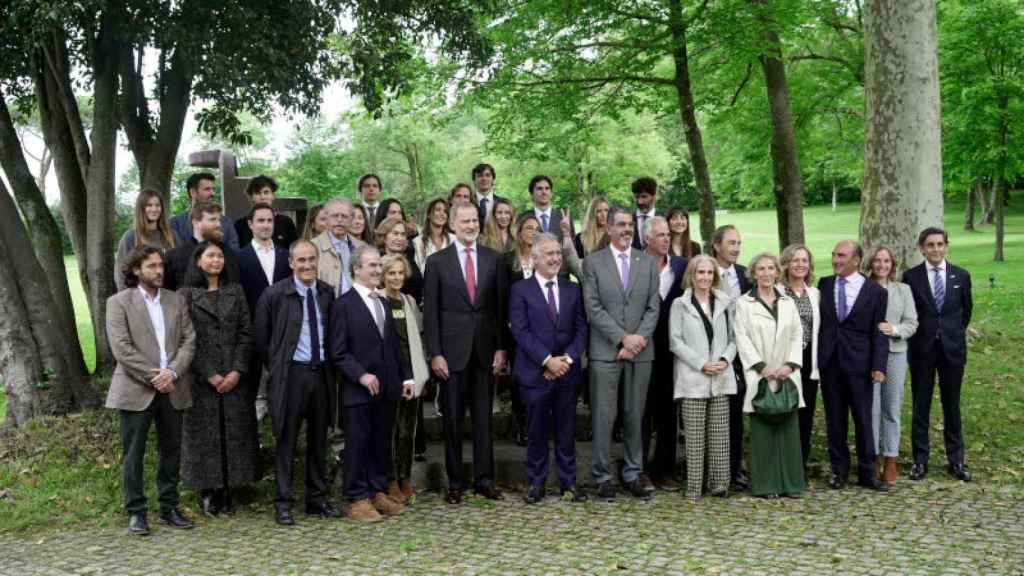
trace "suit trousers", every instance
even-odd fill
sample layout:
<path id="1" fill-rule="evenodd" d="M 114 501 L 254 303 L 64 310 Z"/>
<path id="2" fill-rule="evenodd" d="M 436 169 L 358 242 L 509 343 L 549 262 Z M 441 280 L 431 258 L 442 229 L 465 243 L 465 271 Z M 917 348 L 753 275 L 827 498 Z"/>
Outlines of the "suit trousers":
<path id="1" fill-rule="evenodd" d="M 736 379 L 737 393 L 729 396 L 729 426 L 730 432 L 729 436 L 730 450 L 730 479 L 735 480 L 739 476 L 741 469 L 741 463 L 743 451 L 744 421 L 743 405 L 747 387 L 742 367 L 738 355 L 733 364 Z"/>
<path id="2" fill-rule="evenodd" d="M 930 450 L 929 431 L 931 400 L 934 391 L 936 372 L 938 376 L 940 396 L 943 411 L 944 441 L 948 464 L 958 465 L 964 463 L 964 445 L 960 406 L 961 386 L 965 366 L 950 363 L 943 351 L 941 341 L 936 341 L 926 354 L 915 354 L 910 363 L 912 402 L 912 438 L 914 463 L 927 464 Z"/>
<path id="3" fill-rule="evenodd" d="M 592 471 L 595 481 L 599 485 L 612 480 L 610 457 L 611 434 L 616 412 L 618 392 L 621 384 L 623 395 L 623 430 L 624 461 L 621 475 L 624 482 L 629 483 L 637 479 L 642 470 L 643 458 L 643 445 L 641 435 L 642 422 L 652 367 L 652 362 L 614 362 L 590 360 L 593 437 L 593 458 Z"/>
<path id="4" fill-rule="evenodd" d="M 552 423 L 555 431 L 555 454 L 560 487 L 565 488 L 573 487 L 576 482 L 576 470 L 575 447 L 576 399 L 579 380 L 579 370 L 574 370 L 564 377 L 550 382 L 540 387 L 518 387 L 526 412 L 528 427 L 528 439 L 526 455 L 526 475 L 531 486 L 545 486 L 549 471 L 549 451 L 548 447 Z"/>
<path id="5" fill-rule="evenodd" d="M 182 428 L 182 412 L 174 409 L 167 394 L 157 393 L 147 408 L 141 411 L 120 410 L 120 421 L 123 452 L 123 483 L 125 510 L 130 514 L 147 512 L 147 503 L 145 495 L 143 466 L 149 429 L 154 420 L 156 425 L 159 460 L 156 478 L 159 496 L 160 512 L 165 514 L 178 507 L 179 501 L 178 487 L 180 467 Z"/>
<path id="6" fill-rule="evenodd" d="M 848 413 L 852 415 L 855 431 L 855 442 L 857 453 L 857 475 L 860 482 L 869 482 L 874 473 L 874 435 L 871 418 L 873 399 L 873 385 L 868 375 L 858 376 L 848 374 L 842 371 L 836 362 L 830 362 L 820 368 L 822 372 L 822 394 L 824 402 L 828 442 L 828 450 L 832 471 L 842 482 L 847 480 L 851 463 L 848 442 Z"/>
<path id="7" fill-rule="evenodd" d="M 346 499 L 351 502 L 372 498 L 377 492 L 387 492 L 388 483 L 392 476 L 392 437 L 397 405 L 392 401 L 377 401 L 369 403 L 343 407 L 345 425 L 346 445 L 343 472 L 343 492 Z"/>
<path id="8" fill-rule="evenodd" d="M 466 488 L 463 472 L 462 444 L 463 440 L 463 425 L 467 404 L 470 412 L 472 427 L 474 488 L 479 489 L 493 486 L 494 476 L 494 465 L 492 432 L 492 408 L 494 385 L 490 367 L 480 366 L 475 349 L 463 371 L 451 372 L 448 380 L 440 384 L 445 442 L 445 461 L 450 490 L 462 490 Z"/>
<path id="9" fill-rule="evenodd" d="M 649 386 L 642 425 L 643 461 L 643 469 L 653 478 L 671 478 L 675 473 L 678 438 L 678 405 L 674 397 L 673 361 L 674 357 L 668 349 L 657 351 Z M 652 457 L 650 450 L 652 433 L 655 437 L 655 449 Z"/>
<path id="10" fill-rule="evenodd" d="M 806 470 L 811 448 L 811 437 L 816 409 L 819 381 L 811 379 L 812 367 L 812 348 L 809 343 L 804 349 L 801 371 L 802 392 L 805 404 L 805 408 L 798 408 L 799 432 L 803 466 Z"/>
<path id="11" fill-rule="evenodd" d="M 421 398 L 417 397 L 410 400 L 398 399 L 393 427 L 392 448 L 393 458 L 391 479 L 406 480 L 411 478 L 411 470 L 413 461 L 415 441 L 418 431 L 418 425 L 422 415 Z"/>
<path id="12" fill-rule="evenodd" d="M 292 469 L 298 436 L 303 420 L 306 424 L 305 495 L 305 502 L 310 505 L 322 504 L 328 495 L 326 462 L 327 430 L 330 418 L 330 396 L 325 372 L 320 368 L 315 368 L 304 364 L 292 363 L 289 367 L 285 395 L 284 416 L 285 420 L 281 436 L 276 439 L 276 487 L 275 506 L 282 509 L 290 508 L 294 501 L 292 487 Z"/>

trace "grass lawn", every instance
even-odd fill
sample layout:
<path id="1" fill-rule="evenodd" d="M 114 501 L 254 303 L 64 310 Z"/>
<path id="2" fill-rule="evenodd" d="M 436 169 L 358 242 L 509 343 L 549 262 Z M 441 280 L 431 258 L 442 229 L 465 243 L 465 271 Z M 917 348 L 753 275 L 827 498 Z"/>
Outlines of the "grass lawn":
<path id="1" fill-rule="evenodd" d="M 975 304 L 969 359 L 961 397 L 968 462 L 979 481 L 1024 487 L 1024 374 L 1016 357 L 1024 347 L 1024 229 L 1024 208 L 1018 195 L 1018 205 L 1006 215 L 1005 263 L 992 263 L 994 231 L 990 225 L 975 233 L 962 232 L 962 205 L 947 205 L 946 224 L 951 233 L 950 261 L 968 269 L 973 277 Z M 121 522 L 120 455 L 117 416 L 111 411 L 101 410 L 64 418 L 42 418 L 7 436 L 0 436 L 0 530 L 33 529 L 86 520 L 100 523 Z M 819 277 L 830 272 L 829 254 L 836 240 L 857 237 L 858 205 L 844 205 L 834 214 L 829 206 L 805 209 L 805 226 Z M 763 250 L 777 250 L 774 210 L 721 214 L 717 222 L 735 224 L 743 235 L 743 260 Z M 74 260 L 67 260 L 81 342 L 88 362 L 95 361 L 91 325 Z M 932 411 L 933 468 L 940 469 L 944 459 L 941 411 L 937 392 Z M 820 407 L 812 458 L 824 467 L 824 429 Z M 903 454 L 909 454 L 910 393 L 908 389 L 903 406 Z M 147 464 L 147 490 L 153 491 L 155 443 L 151 443 Z M 263 480 L 260 490 L 269 494 L 270 479 Z M 0 417 L 3 412 L 3 397 L 0 393 Z"/>

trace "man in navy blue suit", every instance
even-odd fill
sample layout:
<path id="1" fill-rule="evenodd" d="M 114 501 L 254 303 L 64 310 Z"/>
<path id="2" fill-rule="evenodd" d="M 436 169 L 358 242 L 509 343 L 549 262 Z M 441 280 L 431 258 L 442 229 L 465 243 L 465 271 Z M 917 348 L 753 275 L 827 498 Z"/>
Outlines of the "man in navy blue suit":
<path id="1" fill-rule="evenodd" d="M 676 491 L 680 486 L 673 478 L 675 472 L 678 438 L 678 406 L 674 398 L 673 361 L 674 357 L 669 348 L 668 323 L 672 302 L 683 293 L 682 280 L 687 263 L 687 259 L 670 254 L 671 236 L 667 220 L 660 216 L 653 216 L 641 232 L 645 237 L 646 253 L 654 259 L 659 276 L 659 293 L 661 300 L 658 323 L 654 332 L 655 360 L 649 387 L 642 427 L 644 473 L 640 477 L 641 486 L 648 490 L 656 488 L 667 491 Z M 656 436 L 654 454 L 649 453 L 652 433 Z"/>
<path id="2" fill-rule="evenodd" d="M 588 329 L 579 286 L 566 279 L 557 277 L 561 264 L 561 245 L 554 235 L 545 232 L 537 238 L 531 250 L 534 272 L 532 279 L 515 283 L 511 289 L 509 307 L 511 331 L 519 348 L 511 371 L 518 380 L 528 418 L 527 475 L 531 487 L 524 499 L 528 504 L 535 504 L 544 498 L 549 466 L 548 456 L 549 422 L 553 423 L 555 430 L 555 453 L 562 495 L 571 493 L 573 501 L 582 502 L 587 496 L 576 486 L 575 441 L 575 409 L 577 390 L 581 379 L 580 362 L 588 337 Z"/>
<path id="3" fill-rule="evenodd" d="M 862 248 L 853 240 L 842 240 L 832 250 L 833 275 L 819 281 L 821 326 L 819 334 L 819 363 L 828 437 L 828 449 L 832 470 L 829 486 L 836 490 L 845 486 L 850 469 L 850 455 L 847 440 L 849 411 L 853 416 L 856 440 L 858 485 L 880 491 L 887 491 L 888 486 L 879 480 L 874 470 L 875 454 L 871 416 L 874 383 L 884 382 L 888 355 L 888 339 L 877 327 L 886 319 L 887 291 L 879 285 L 858 272 L 863 255 Z"/>
<path id="4" fill-rule="evenodd" d="M 253 239 L 241 249 L 238 259 L 240 281 L 251 313 L 255 310 L 256 304 L 265 289 L 292 274 L 288 262 L 288 246 L 279 246 L 274 243 L 275 212 L 270 204 L 258 203 L 252 207 L 247 217 L 247 223 Z"/>
<path id="5" fill-rule="evenodd" d="M 411 366 L 402 356 L 399 341 L 390 308 L 377 289 L 382 273 L 379 253 L 373 246 L 365 245 L 358 247 L 350 260 L 354 287 L 337 299 L 331 308 L 330 321 L 331 362 L 342 378 L 341 392 L 346 440 L 343 492 L 348 502 L 344 509 L 346 516 L 357 520 L 371 522 L 380 520 L 380 514 L 393 515 L 404 511 L 404 505 L 387 497 L 387 490 L 392 467 L 392 427 L 399 398 L 412 399 L 413 389 Z"/>

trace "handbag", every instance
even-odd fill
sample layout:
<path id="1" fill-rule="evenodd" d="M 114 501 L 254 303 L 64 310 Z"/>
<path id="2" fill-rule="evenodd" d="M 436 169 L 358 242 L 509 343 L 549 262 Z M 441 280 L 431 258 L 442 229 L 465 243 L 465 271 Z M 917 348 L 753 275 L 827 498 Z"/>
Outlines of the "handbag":
<path id="1" fill-rule="evenodd" d="M 762 378 L 758 384 L 758 390 L 752 402 L 754 412 L 768 423 L 780 423 L 791 413 L 796 409 L 799 403 L 799 398 L 795 383 L 789 377 L 782 381 L 778 391 L 773 392 L 767 378 Z"/>

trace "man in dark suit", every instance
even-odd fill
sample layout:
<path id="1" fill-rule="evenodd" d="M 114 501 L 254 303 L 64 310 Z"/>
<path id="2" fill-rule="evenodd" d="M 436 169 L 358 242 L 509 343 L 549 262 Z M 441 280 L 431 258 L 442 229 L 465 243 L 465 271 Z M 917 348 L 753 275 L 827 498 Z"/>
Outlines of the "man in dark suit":
<path id="1" fill-rule="evenodd" d="M 259 203 L 254 205 L 246 219 L 251 239 L 240 251 L 238 259 L 240 281 L 250 309 L 250 313 L 254 313 L 256 304 L 265 289 L 290 275 L 291 271 L 288 262 L 288 248 L 274 243 L 277 219 L 271 204 Z"/>
<path id="2" fill-rule="evenodd" d="M 533 206 L 520 214 L 519 220 L 531 216 L 535 217 L 541 225 L 541 233 L 552 233 L 561 244 L 563 240 L 562 221 L 567 214 L 564 209 L 555 208 L 552 204 L 553 184 L 549 177 L 543 175 L 533 176 L 529 184 L 529 191 Z M 570 238 L 574 236 L 573 224 L 569 220 Z"/>
<path id="3" fill-rule="evenodd" d="M 535 272 L 531 280 L 515 283 L 511 289 L 509 307 L 511 332 L 518 346 L 513 368 L 526 409 L 529 426 L 526 465 L 530 489 L 524 500 L 531 505 L 544 499 L 548 470 L 548 443 L 550 436 L 549 422 L 554 425 L 556 462 L 562 495 L 570 493 L 573 501 L 584 501 L 587 497 L 576 485 L 575 444 L 576 396 L 581 377 L 580 364 L 582 355 L 586 348 L 588 330 L 579 287 L 570 281 L 558 278 L 561 262 L 561 243 L 553 234 L 543 233 L 535 241 L 530 252 Z"/>
<path id="4" fill-rule="evenodd" d="M 215 176 L 207 172 L 194 173 L 187 179 L 186 186 L 189 202 L 189 209 L 182 212 L 170 219 L 170 226 L 180 239 L 185 240 L 192 236 L 191 217 L 192 209 L 199 204 L 212 202 L 215 194 Z M 226 215 L 221 214 L 219 218 L 223 237 L 222 243 L 232 252 L 236 252 L 241 248 L 233 224 Z"/>
<path id="5" fill-rule="evenodd" d="M 819 363 L 832 474 L 829 484 L 834 489 L 844 488 L 849 474 L 850 458 L 847 440 L 848 430 L 848 411 L 853 415 L 858 463 L 857 467 L 858 485 L 880 491 L 888 491 L 888 486 L 879 480 L 875 472 L 875 453 L 871 415 L 874 384 L 884 382 L 888 358 L 888 339 L 877 327 L 886 320 L 887 291 L 858 272 L 863 255 L 861 247 L 851 239 L 838 242 L 832 252 L 833 275 L 819 280 L 820 300 Z"/>
<path id="6" fill-rule="evenodd" d="M 669 314 L 673 301 L 683 293 L 682 280 L 688 260 L 670 254 L 671 236 L 667 220 L 659 216 L 649 219 L 642 233 L 646 238 L 646 252 L 654 261 L 658 272 L 660 305 L 658 322 L 653 337 L 655 357 L 642 426 L 644 472 L 641 476 L 641 485 L 649 491 L 655 488 L 667 491 L 677 491 L 680 485 L 673 479 L 675 473 L 678 439 L 678 405 L 674 397 L 674 357 L 669 346 Z M 652 458 L 650 448 L 652 433 L 656 435 L 655 450 Z"/>
<path id="7" fill-rule="evenodd" d="M 279 186 L 274 179 L 265 175 L 260 175 L 253 178 L 245 190 L 252 206 L 263 204 L 272 206 Z M 272 243 L 286 250 L 298 237 L 297 229 L 292 219 L 285 215 L 274 213 Z M 253 232 L 249 224 L 250 220 L 248 215 L 235 221 L 234 227 L 238 240 L 240 249 L 244 249 L 249 244 L 253 237 Z"/>
<path id="8" fill-rule="evenodd" d="M 966 331 L 971 319 L 973 305 L 970 274 L 965 270 L 945 261 L 949 238 L 943 228 L 924 229 L 919 236 L 918 245 L 926 261 L 907 271 L 902 279 L 911 287 L 920 324 L 916 333 L 909 341 L 909 358 L 913 399 L 912 438 L 914 463 L 910 472 L 910 479 L 919 480 L 926 476 L 929 453 L 929 428 L 931 403 L 937 372 L 943 412 L 945 446 L 949 473 L 962 481 L 970 482 L 971 475 L 965 464 L 960 405 L 960 392 L 967 354 Z"/>
<path id="9" fill-rule="evenodd" d="M 326 337 L 327 314 L 334 299 L 332 287 L 317 279 L 317 248 L 308 240 L 298 240 L 290 248 L 289 263 L 294 274 L 267 288 L 258 301 L 254 318 L 256 347 L 270 375 L 267 385 L 268 405 L 276 444 L 275 465 L 276 472 L 275 521 L 280 525 L 293 525 L 295 521 L 291 511 L 294 501 L 291 483 L 293 460 L 299 432 L 304 419 L 306 424 L 305 510 L 307 514 L 335 517 L 341 512 L 327 500 L 326 460 L 327 432 L 335 399 L 334 375 L 325 352 L 330 350 Z"/>
<path id="10" fill-rule="evenodd" d="M 380 178 L 376 174 L 370 173 L 360 177 L 357 184 L 357 190 L 362 201 L 362 206 L 366 223 L 366 227 L 368 238 L 371 244 L 375 241 L 375 225 L 378 208 L 379 209 L 381 200 L 382 184 Z"/>
<path id="11" fill-rule="evenodd" d="M 711 249 L 711 256 L 715 258 L 721 280 L 721 289 L 730 296 L 730 307 L 734 308 L 737 299 L 751 289 L 751 284 L 745 267 L 737 263 L 741 251 L 742 237 L 733 225 L 723 225 L 716 229 L 712 236 Z M 748 488 L 749 480 L 741 468 L 743 431 L 743 402 L 746 392 L 746 384 L 742 365 L 738 354 L 733 363 L 737 386 L 737 393 L 729 397 L 730 405 L 729 423 L 730 431 L 730 468 L 731 490 L 737 492 Z"/>
<path id="12" fill-rule="evenodd" d="M 365 522 L 379 521 L 382 515 L 395 515 L 404 512 L 404 505 L 391 499 L 386 493 L 392 470 L 392 428 L 399 398 L 411 399 L 414 385 L 410 363 L 403 358 L 390 307 L 376 288 L 380 283 L 382 273 L 379 253 L 373 246 L 361 245 L 352 256 L 353 288 L 335 301 L 330 313 L 331 362 L 342 379 L 341 391 L 346 439 L 344 466 L 344 495 L 348 503 L 345 508 L 346 516 Z"/>
<path id="13" fill-rule="evenodd" d="M 192 259 L 193 253 L 198 244 L 203 241 L 213 241 L 224 247 L 225 238 L 222 226 L 221 207 L 214 202 L 201 202 L 194 205 L 189 212 L 191 227 L 189 236 L 180 236 L 181 243 L 165 253 L 164 288 L 173 291 L 185 285 L 186 275 L 192 267 Z M 240 278 L 237 256 L 237 250 L 228 250 L 224 249 L 224 272 L 229 282 L 238 282 Z"/>
<path id="14" fill-rule="evenodd" d="M 473 168 L 471 174 L 476 190 L 478 206 L 478 214 L 479 226 L 482 228 L 487 219 L 493 214 L 494 205 L 496 200 L 508 200 L 493 193 L 493 187 L 496 177 L 495 169 L 490 164 L 484 163 L 480 163 Z"/>
<path id="15" fill-rule="evenodd" d="M 494 485 L 494 467 L 491 431 L 491 416 L 494 387 L 492 375 L 501 371 L 506 361 L 505 337 L 507 284 L 506 269 L 499 253 L 477 244 L 479 229 L 479 213 L 472 204 L 455 202 L 450 210 L 449 222 L 456 235 L 456 242 L 428 257 L 424 282 L 424 332 L 432 373 L 439 379 L 445 438 L 446 464 L 449 485 L 446 501 L 454 504 L 461 503 L 465 488 L 462 466 L 462 424 L 467 403 L 470 410 L 473 426 L 474 490 L 489 499 L 504 498 Z"/>
<path id="16" fill-rule="evenodd" d="M 179 510 L 178 486 L 182 428 L 182 412 L 191 406 L 191 363 L 195 349 L 195 334 L 185 301 L 179 294 L 163 288 L 163 259 L 159 248 L 141 244 L 128 253 L 122 272 L 125 288 L 107 300 L 106 327 L 113 356 L 117 362 L 106 400 L 106 407 L 119 410 L 124 457 L 123 480 L 125 507 L 129 517 L 128 532 L 135 535 L 149 535 L 146 513 L 143 466 L 149 427 L 155 421 L 159 450 L 159 465 L 156 477 L 159 491 L 160 519 L 174 528 L 192 528 L 194 523 Z"/>
<path id="17" fill-rule="evenodd" d="M 631 184 L 631 189 L 634 199 L 635 206 L 634 221 L 637 233 L 633 236 L 632 245 L 634 249 L 644 250 L 646 240 L 643 236 L 642 232 L 650 219 L 656 216 L 655 202 L 658 189 L 658 185 L 655 179 L 648 177 L 640 177 Z"/>

